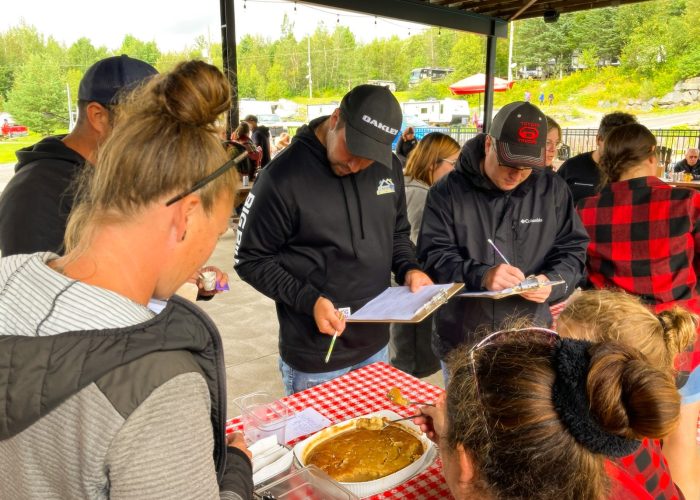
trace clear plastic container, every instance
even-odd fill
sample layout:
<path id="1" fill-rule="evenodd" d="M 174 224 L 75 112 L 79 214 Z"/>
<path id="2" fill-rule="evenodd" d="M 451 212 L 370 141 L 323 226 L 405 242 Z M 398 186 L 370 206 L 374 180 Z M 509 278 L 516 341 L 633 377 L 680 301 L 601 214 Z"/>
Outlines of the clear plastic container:
<path id="1" fill-rule="evenodd" d="M 247 442 L 252 443 L 268 436 L 275 435 L 279 444 L 285 444 L 285 430 L 286 424 L 295 414 L 294 410 L 282 402 L 274 399 L 268 394 L 264 392 L 256 392 L 235 398 L 234 402 L 240 408 L 244 434 Z"/>
<path id="2" fill-rule="evenodd" d="M 255 490 L 256 497 L 263 500 L 357 500 L 358 498 L 316 466 L 311 465 L 304 468 L 299 469 L 280 479 Z"/>

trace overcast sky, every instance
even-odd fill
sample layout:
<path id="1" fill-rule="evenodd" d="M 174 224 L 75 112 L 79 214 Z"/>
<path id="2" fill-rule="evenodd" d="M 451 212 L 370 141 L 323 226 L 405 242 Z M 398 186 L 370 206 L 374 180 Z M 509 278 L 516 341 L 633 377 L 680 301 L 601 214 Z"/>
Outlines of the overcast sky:
<path id="1" fill-rule="evenodd" d="M 155 40 L 162 51 L 181 50 L 190 45 L 197 36 L 211 37 L 212 42 L 221 41 L 219 0 L 122 0 L 118 1 L 92 0 L 0 0 L 0 31 L 6 31 L 8 27 L 15 26 L 23 19 L 45 35 L 51 35 L 68 46 L 81 37 L 88 37 L 96 47 L 103 45 L 110 49 L 118 49 L 126 33 L 145 41 Z M 350 28 L 358 39 L 364 42 L 376 38 L 385 38 L 396 34 L 403 38 L 425 28 L 394 20 L 378 18 L 375 25 L 375 18 L 355 13 L 296 3 L 285 0 L 234 0 L 235 6 L 237 39 L 246 34 L 257 34 L 276 40 L 285 12 L 293 22 L 297 39 L 313 31 L 322 20 L 331 30 L 337 22 Z"/>

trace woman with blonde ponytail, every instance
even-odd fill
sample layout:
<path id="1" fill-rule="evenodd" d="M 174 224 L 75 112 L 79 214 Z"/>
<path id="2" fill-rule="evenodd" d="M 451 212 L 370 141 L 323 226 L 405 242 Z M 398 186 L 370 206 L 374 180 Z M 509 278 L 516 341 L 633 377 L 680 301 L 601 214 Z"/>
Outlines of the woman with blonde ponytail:
<path id="1" fill-rule="evenodd" d="M 674 376 L 679 375 L 674 368 L 677 356 L 693 345 L 699 317 L 678 305 L 656 314 L 637 297 L 620 291 L 606 290 L 588 290 L 576 295 L 562 312 L 557 321 L 557 328 L 561 336 L 595 342 L 616 341 L 637 348 L 652 365 Z M 661 477 L 665 474 L 666 460 L 675 482 L 687 498 L 700 498 L 700 454 L 696 441 L 697 424 L 700 413 L 700 396 L 696 388 L 690 393 L 685 378 L 679 382 L 686 384 L 681 390 L 682 400 L 679 425 L 664 439 L 662 456 L 659 441 L 645 441 L 642 452 L 651 457 L 659 456 L 659 467 L 655 472 L 651 466 L 641 472 L 646 484 L 655 484 L 658 489 L 650 492 L 654 498 L 663 492 L 665 499 L 673 496 L 673 484 L 667 481 L 664 493 L 661 481 L 650 481 L 651 474 Z M 635 468 L 639 461 L 630 459 L 620 462 Z"/>
<path id="2" fill-rule="evenodd" d="M 153 77 L 118 107 L 113 133 L 100 149 L 95 167 L 84 181 L 80 205 L 72 213 L 68 224 L 67 253 L 62 257 L 49 253 L 11 256 L 0 260 L 0 438 L 0 498 L 144 498 L 252 499 L 251 456 L 240 433 L 225 436 L 226 384 L 221 339 L 210 318 L 194 304 L 172 295 L 210 256 L 220 235 L 226 232 L 238 176 L 219 139 L 216 122 L 230 107 L 228 79 L 214 66 L 196 60 L 178 64 L 171 72 Z M 168 300 L 164 310 L 156 315 L 147 307 L 151 298 Z"/>

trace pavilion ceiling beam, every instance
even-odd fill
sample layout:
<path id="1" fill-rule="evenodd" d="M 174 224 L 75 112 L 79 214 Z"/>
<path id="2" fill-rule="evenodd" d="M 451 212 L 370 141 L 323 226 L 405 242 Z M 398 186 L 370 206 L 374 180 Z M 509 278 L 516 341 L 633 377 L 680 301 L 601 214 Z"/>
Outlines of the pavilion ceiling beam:
<path id="1" fill-rule="evenodd" d="M 465 10 L 452 9 L 418 0 L 368 0 L 364 2 L 359 2 L 351 0 L 313 0 L 306 3 L 357 12 L 410 22 L 414 22 L 439 27 L 503 38 L 507 37 L 507 22 L 503 19 L 496 19 Z"/>

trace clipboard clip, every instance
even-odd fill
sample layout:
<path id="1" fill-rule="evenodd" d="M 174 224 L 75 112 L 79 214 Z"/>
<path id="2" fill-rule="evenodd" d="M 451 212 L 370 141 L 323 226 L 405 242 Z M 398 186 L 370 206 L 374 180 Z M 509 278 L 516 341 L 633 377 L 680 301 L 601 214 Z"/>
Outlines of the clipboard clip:
<path id="1" fill-rule="evenodd" d="M 514 290 L 519 291 L 523 291 L 540 288 L 543 285 L 539 281 L 536 276 L 530 275 L 524 280 L 519 284 L 514 287 Z"/>
<path id="2" fill-rule="evenodd" d="M 419 308 L 414 312 L 414 317 L 426 311 L 429 311 L 445 303 L 449 298 L 449 294 L 448 296 L 449 289 L 443 289 L 438 292 Z"/>

